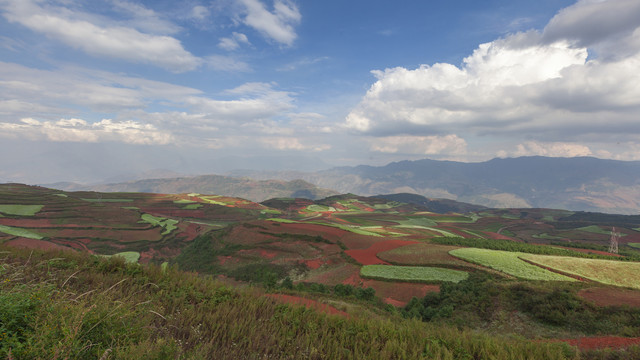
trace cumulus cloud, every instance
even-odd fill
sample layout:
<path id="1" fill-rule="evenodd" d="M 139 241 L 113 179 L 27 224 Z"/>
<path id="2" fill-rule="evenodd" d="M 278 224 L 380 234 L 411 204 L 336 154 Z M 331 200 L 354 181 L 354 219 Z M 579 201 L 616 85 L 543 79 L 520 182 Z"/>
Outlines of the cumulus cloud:
<path id="1" fill-rule="evenodd" d="M 236 32 L 233 32 L 231 37 L 221 38 L 218 47 L 222 48 L 222 49 L 230 51 L 235 50 L 239 48 L 241 44 L 250 44 L 249 40 L 245 34 Z"/>
<path id="2" fill-rule="evenodd" d="M 300 150 L 323 151 L 327 150 L 331 148 L 331 146 L 327 144 L 303 144 L 299 139 L 291 137 L 273 137 L 269 138 L 264 138 L 260 141 L 266 146 L 264 147 L 280 150 Z"/>
<path id="3" fill-rule="evenodd" d="M 301 20 L 301 15 L 297 7 L 293 2 L 286 0 L 275 0 L 272 12 L 268 10 L 260 0 L 239 0 L 244 7 L 244 13 L 243 22 L 258 31 L 269 39 L 284 45 L 291 46 L 297 37 L 295 27 Z"/>
<path id="4" fill-rule="evenodd" d="M 518 144 L 515 150 L 510 152 L 506 151 L 501 151 L 496 154 L 500 157 L 517 156 L 536 156 L 559 157 L 593 156 L 594 154 L 588 146 L 582 144 L 557 142 L 549 143 L 529 141 L 521 144 Z"/>
<path id="5" fill-rule="evenodd" d="M 193 7 L 190 14 L 192 18 L 201 21 L 205 19 L 209 16 L 210 12 L 208 8 L 204 6 L 200 5 L 198 5 Z"/>
<path id="6" fill-rule="evenodd" d="M 142 32 L 132 27 L 120 26 L 102 26 L 91 22 L 91 17 L 73 11 L 69 9 L 43 5 L 39 2 L 28 0 L 3 0 L 0 4 L 4 17 L 11 22 L 16 22 L 36 32 L 42 33 L 49 37 L 94 56 L 104 56 L 139 63 L 152 64 L 176 72 L 195 70 L 203 61 L 184 49 L 180 41 L 173 37 Z M 120 6 L 129 7 L 135 7 L 136 11 L 151 11 L 136 5 L 121 1 L 116 1 Z M 147 29 L 165 26 L 147 22 Z"/>
<path id="7" fill-rule="evenodd" d="M 377 78 L 360 103 L 346 116 L 345 125 L 356 132 L 380 136 L 409 134 L 426 135 L 460 133 L 479 135 L 526 135 L 537 141 L 561 141 L 604 132 L 615 132 L 623 136 L 638 127 L 637 114 L 640 109 L 640 53 L 640 16 L 627 16 L 626 11 L 636 14 L 637 1 L 609 0 L 605 1 L 582 1 L 560 12 L 542 32 L 534 30 L 512 34 L 480 46 L 458 66 L 442 63 L 423 65 L 416 69 L 395 68 L 372 72 Z M 599 37 L 587 34 L 578 40 L 572 34 L 582 27 L 590 27 L 595 32 L 600 27 L 592 25 L 608 18 L 619 13 L 623 23 L 616 27 L 605 27 Z M 599 19 L 600 11 L 584 10 L 592 6 L 607 10 L 604 19 Z M 596 43 L 600 52 L 595 56 L 591 56 L 588 44 Z M 605 49 L 614 53 L 602 53 Z"/>
<path id="8" fill-rule="evenodd" d="M 441 154 L 464 155 L 467 151 L 467 144 L 465 140 L 454 134 L 443 136 L 392 136 L 376 138 L 372 139 L 370 149 L 374 151 L 386 153 L 416 154 L 425 155 L 437 155 Z"/>
<path id="9" fill-rule="evenodd" d="M 31 140 L 47 140 L 57 142 L 86 142 L 90 143 L 112 141 L 131 144 L 158 145 L 169 144 L 172 140 L 171 134 L 159 130 L 151 124 L 144 124 L 133 121 L 113 121 L 109 119 L 104 119 L 98 122 L 90 123 L 81 119 L 61 119 L 57 121 L 40 121 L 30 118 L 24 118 L 18 123 L 0 123 L 1 135 L 5 137 L 14 137 L 18 135 Z"/>

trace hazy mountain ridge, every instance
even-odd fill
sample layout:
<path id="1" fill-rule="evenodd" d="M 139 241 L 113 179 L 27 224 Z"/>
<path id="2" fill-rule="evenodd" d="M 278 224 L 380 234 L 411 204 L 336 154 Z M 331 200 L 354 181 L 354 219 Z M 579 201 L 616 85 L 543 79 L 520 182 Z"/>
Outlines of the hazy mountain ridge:
<path id="1" fill-rule="evenodd" d="M 312 199 L 318 199 L 337 194 L 333 190 L 319 188 L 303 180 L 286 181 L 282 180 L 255 180 L 247 178 L 239 178 L 217 175 L 200 175 L 202 176 L 139 180 L 114 184 L 83 186 L 75 184 L 65 184 L 69 186 L 60 186 L 54 187 L 64 190 L 89 190 L 105 192 L 136 192 L 159 193 L 169 193 L 173 194 L 184 193 L 219 194 L 234 197 L 238 197 L 257 202 L 276 197 L 302 197 Z"/>
<path id="2" fill-rule="evenodd" d="M 239 170 L 228 173 L 229 176 L 214 175 L 133 181 L 119 184 L 99 185 L 87 187 L 51 186 L 71 190 L 89 189 L 99 191 L 119 191 L 173 193 L 185 193 L 192 192 L 223 194 L 245 198 L 257 202 L 276 197 L 299 197 L 317 199 L 341 193 L 352 193 L 364 196 L 405 193 L 420 195 L 429 198 L 447 199 L 495 208 L 548 208 L 626 214 L 640 214 L 640 162 L 608 160 L 589 157 L 565 158 L 531 157 L 495 159 L 479 163 L 466 163 L 450 161 L 424 160 L 394 162 L 384 166 L 370 166 L 340 167 L 314 172 L 286 171 L 261 171 Z"/>
<path id="3" fill-rule="evenodd" d="M 466 163 L 450 161 L 424 160 L 394 162 L 384 166 L 370 166 L 340 167 L 312 173 L 270 172 L 265 174 L 244 172 L 248 176 L 258 178 L 266 176 L 285 179 L 293 175 L 324 188 L 330 188 L 342 193 L 350 192 L 365 196 L 396 193 L 412 193 L 431 198 L 444 198 L 491 207 L 535 207 L 628 214 L 640 213 L 640 162 L 609 160 L 587 157 L 565 158 L 531 157 L 496 159 L 479 163 Z"/>

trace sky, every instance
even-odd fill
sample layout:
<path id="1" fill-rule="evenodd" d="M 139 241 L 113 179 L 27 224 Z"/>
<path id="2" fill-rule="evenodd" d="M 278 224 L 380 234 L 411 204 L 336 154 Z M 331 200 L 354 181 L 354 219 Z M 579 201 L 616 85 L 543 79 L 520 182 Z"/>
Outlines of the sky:
<path id="1" fill-rule="evenodd" d="M 156 0 L 0 0 L 0 153 L 0 182 L 49 183 L 58 181 L 99 182 L 163 168 L 185 174 L 222 174 L 234 169 L 310 171 L 334 166 L 381 165 L 398 160 L 431 159 L 476 162 L 499 157 L 534 156 L 586 156 L 622 160 L 640 160 L 640 0 L 486 0 L 405 0 L 398 2 L 375 0 L 192 0 L 178 1 Z"/>

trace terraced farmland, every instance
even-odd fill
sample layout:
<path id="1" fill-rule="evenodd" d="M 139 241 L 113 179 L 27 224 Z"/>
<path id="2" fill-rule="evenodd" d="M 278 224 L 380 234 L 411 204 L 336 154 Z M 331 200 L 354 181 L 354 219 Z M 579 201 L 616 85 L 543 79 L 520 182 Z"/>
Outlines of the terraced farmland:
<path id="1" fill-rule="evenodd" d="M 377 279 L 414 282 L 423 282 L 428 283 L 448 281 L 457 283 L 468 278 L 468 273 L 463 271 L 442 268 L 432 267 L 400 266 L 388 265 L 366 265 L 361 268 L 360 274 L 364 277 Z"/>
<path id="2" fill-rule="evenodd" d="M 606 284 L 631 288 L 640 289 L 640 263 L 636 262 L 631 262 L 608 260 L 590 259 L 556 256 L 546 256 L 527 254 L 521 257 L 537 264 L 591 280 Z"/>
<path id="3" fill-rule="evenodd" d="M 555 273 L 537 266 L 529 264 L 519 258 L 529 254 L 517 252 L 472 248 L 462 248 L 453 250 L 449 252 L 452 255 L 467 261 L 494 269 L 522 279 L 533 280 L 558 281 L 576 281 L 569 277 Z"/>

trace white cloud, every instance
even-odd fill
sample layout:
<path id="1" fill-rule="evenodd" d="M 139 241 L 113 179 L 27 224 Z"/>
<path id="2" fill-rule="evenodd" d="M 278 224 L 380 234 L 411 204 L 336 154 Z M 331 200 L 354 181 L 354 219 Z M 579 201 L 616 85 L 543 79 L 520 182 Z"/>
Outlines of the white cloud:
<path id="1" fill-rule="evenodd" d="M 126 25 L 133 27 L 143 32 L 159 34 L 172 34 L 181 30 L 179 26 L 165 19 L 159 14 L 154 11 L 139 4 L 124 0 L 110 0 L 111 4 L 113 5 L 113 9 L 118 11 L 129 20 L 124 21 Z"/>
<path id="2" fill-rule="evenodd" d="M 332 147 L 327 144 L 303 144 L 299 139 L 291 137 L 273 137 L 271 138 L 263 138 L 261 141 L 266 147 L 279 150 L 300 150 L 323 151 L 328 150 Z"/>
<path id="3" fill-rule="evenodd" d="M 525 156 L 534 156 L 561 157 L 593 156 L 594 154 L 588 146 L 582 144 L 557 142 L 549 143 L 529 141 L 521 144 L 518 144 L 515 151 L 501 151 L 496 154 L 500 157 L 506 157 L 510 156 L 514 157 Z"/>
<path id="4" fill-rule="evenodd" d="M 205 19 L 210 15 L 210 10 L 206 7 L 201 5 L 197 5 L 192 8 L 191 13 L 191 17 L 197 20 L 201 21 Z"/>
<path id="5" fill-rule="evenodd" d="M 441 154 L 464 155 L 467 151 L 467 144 L 465 140 L 454 134 L 443 136 L 392 136 L 376 138 L 370 140 L 371 145 L 370 149 L 374 151 L 386 153 L 416 154 L 425 155 L 437 155 Z"/>
<path id="6" fill-rule="evenodd" d="M 81 119 L 61 119 L 57 121 L 40 121 L 30 118 L 24 118 L 18 123 L 0 123 L 1 135 L 5 137 L 12 137 L 21 136 L 31 140 L 47 140 L 57 142 L 87 142 L 92 143 L 113 141 L 131 144 L 160 145 L 172 143 L 172 134 L 159 130 L 150 124 L 144 124 L 133 121 L 114 121 L 106 119 L 90 124 Z"/>
<path id="7" fill-rule="evenodd" d="M 245 6 L 245 12 L 243 22 L 247 25 L 255 29 L 268 38 L 284 45 L 291 46 L 295 40 L 297 36 L 294 26 L 298 24 L 301 20 L 301 15 L 296 5 L 290 1 L 284 0 L 275 0 L 273 12 L 270 12 L 260 0 L 239 0 Z"/>
<path id="8" fill-rule="evenodd" d="M 3 15 L 11 22 L 16 22 L 36 32 L 42 33 L 49 37 L 94 56 L 102 56 L 134 62 L 152 64 L 176 72 L 195 70 L 203 61 L 184 49 L 179 40 L 169 36 L 148 34 L 131 27 L 117 26 L 99 26 L 89 21 L 88 17 L 68 9 L 51 6 L 43 7 L 40 3 L 29 0 L 4 0 L 0 5 L 3 10 Z M 146 9 L 120 0 L 121 6 L 133 6 L 141 11 Z"/>
<path id="9" fill-rule="evenodd" d="M 377 78 L 360 103 L 346 117 L 345 125 L 354 131 L 380 136 L 408 134 L 426 135 L 456 133 L 497 136 L 526 134 L 534 141 L 552 141 L 573 140 L 603 132 L 616 133 L 624 137 L 638 128 L 637 114 L 640 109 L 640 40 L 640 16 L 630 18 L 621 14 L 626 10 L 636 13 L 637 2 L 608 0 L 614 5 L 607 9 L 607 17 L 619 12 L 625 24 L 620 31 L 605 28 L 603 37 L 590 36 L 590 42 L 598 41 L 598 57 L 589 57 L 589 48 L 578 45 L 569 30 L 579 26 L 569 21 L 579 21 L 580 25 L 599 29 L 588 21 L 598 23 L 597 12 L 579 16 L 573 14 L 592 2 L 584 1 L 564 10 L 549 24 L 544 34 L 536 31 L 518 33 L 481 45 L 465 59 L 460 67 L 444 63 L 425 65 L 413 70 L 400 67 L 372 72 Z M 622 31 L 625 37 L 618 38 Z"/>
<path id="10" fill-rule="evenodd" d="M 222 48 L 222 49 L 230 51 L 235 50 L 239 48 L 241 44 L 250 44 L 250 43 L 246 35 L 238 32 L 233 32 L 231 37 L 221 38 L 218 47 Z"/>
<path id="11" fill-rule="evenodd" d="M 235 59 L 231 57 L 219 55 L 212 55 L 205 58 L 207 65 L 211 68 L 218 71 L 233 72 L 247 72 L 251 71 L 251 67 L 245 62 Z"/>

